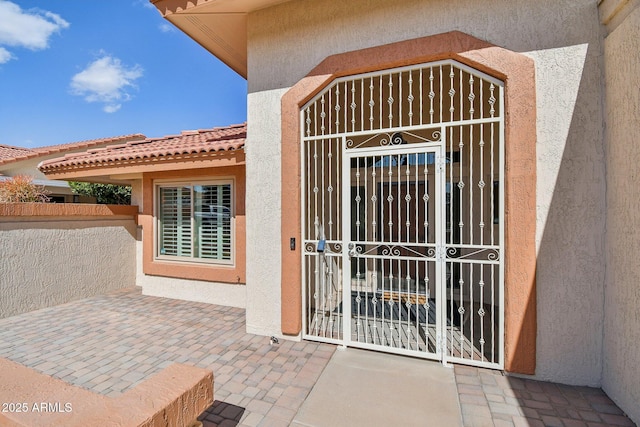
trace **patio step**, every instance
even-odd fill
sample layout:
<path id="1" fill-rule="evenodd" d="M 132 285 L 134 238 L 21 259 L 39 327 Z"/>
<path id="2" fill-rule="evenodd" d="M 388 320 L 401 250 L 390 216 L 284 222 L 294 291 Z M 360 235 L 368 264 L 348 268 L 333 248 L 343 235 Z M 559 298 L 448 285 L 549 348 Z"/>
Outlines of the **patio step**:
<path id="1" fill-rule="evenodd" d="M 213 403 L 213 374 L 210 370 L 179 364 L 173 364 L 119 396 L 113 398 L 98 394 L 43 374 L 4 358 L 0 358 L 0 425 L 4 427 L 61 426 L 67 427 L 100 425 L 119 427 L 149 427 L 190 426 L 199 415 Z"/>

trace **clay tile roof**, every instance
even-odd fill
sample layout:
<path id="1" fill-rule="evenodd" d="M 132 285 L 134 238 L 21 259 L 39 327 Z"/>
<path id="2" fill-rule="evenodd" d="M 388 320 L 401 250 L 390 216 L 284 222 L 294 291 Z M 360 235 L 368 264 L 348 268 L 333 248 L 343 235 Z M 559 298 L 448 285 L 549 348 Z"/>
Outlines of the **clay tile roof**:
<path id="1" fill-rule="evenodd" d="M 32 153 L 32 150 L 27 148 L 16 147 L 0 144 L 0 164 L 6 160 L 14 159 L 14 158 L 28 155 L 28 154 Z"/>
<path id="2" fill-rule="evenodd" d="M 38 167 L 43 173 L 50 173 L 70 168 L 77 168 L 90 169 L 94 167 L 109 166 L 121 164 L 142 163 L 160 159 L 169 160 L 178 157 L 182 158 L 217 152 L 239 150 L 244 149 L 246 134 L 246 123 L 232 126 L 181 132 L 181 135 L 171 135 L 158 138 L 151 138 L 112 145 L 101 148 L 90 149 L 84 152 L 68 154 L 63 157 L 43 161 Z"/>
<path id="3" fill-rule="evenodd" d="M 88 148 L 111 143 L 124 142 L 132 140 L 140 140 L 146 137 L 142 134 L 132 134 L 128 135 L 89 140 L 49 146 L 34 148 L 32 149 L 0 145 L 0 165 L 29 159 L 37 157 L 41 157 L 57 153 L 62 153 L 70 151 Z"/>

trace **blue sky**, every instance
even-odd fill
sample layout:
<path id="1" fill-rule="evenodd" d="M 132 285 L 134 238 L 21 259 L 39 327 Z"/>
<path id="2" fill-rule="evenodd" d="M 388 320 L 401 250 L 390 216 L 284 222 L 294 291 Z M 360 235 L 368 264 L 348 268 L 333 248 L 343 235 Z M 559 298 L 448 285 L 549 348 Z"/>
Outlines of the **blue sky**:
<path id="1" fill-rule="evenodd" d="M 164 19 L 147 0 L 0 0 L 0 144 L 27 147 L 43 146 L 136 133 L 152 137 L 178 133 L 182 130 L 198 129 L 246 122 L 246 81 L 191 39 Z"/>

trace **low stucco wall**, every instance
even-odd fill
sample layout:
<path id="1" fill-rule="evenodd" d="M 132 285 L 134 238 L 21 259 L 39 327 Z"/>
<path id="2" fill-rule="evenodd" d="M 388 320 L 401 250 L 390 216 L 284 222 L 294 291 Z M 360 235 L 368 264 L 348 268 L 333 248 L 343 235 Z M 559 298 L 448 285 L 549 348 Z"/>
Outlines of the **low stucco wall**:
<path id="1" fill-rule="evenodd" d="M 53 204 L 0 204 L 0 302 L 0 318 L 11 316 L 135 285 L 135 264 L 136 260 L 135 243 L 135 206 L 75 205 Z"/>
<path id="2" fill-rule="evenodd" d="M 640 340 L 640 285 L 640 265 L 638 258 L 640 251 L 640 212 L 638 205 L 640 190 L 636 183 L 640 161 L 640 147 L 637 140 L 640 129 L 640 94 L 637 77 L 640 73 L 640 7 L 636 7 L 605 39 L 605 71 L 607 91 L 606 103 L 607 177 L 607 271 L 605 289 L 605 309 L 603 363 L 603 389 L 635 422 L 640 424 L 640 353 L 636 345 Z"/>

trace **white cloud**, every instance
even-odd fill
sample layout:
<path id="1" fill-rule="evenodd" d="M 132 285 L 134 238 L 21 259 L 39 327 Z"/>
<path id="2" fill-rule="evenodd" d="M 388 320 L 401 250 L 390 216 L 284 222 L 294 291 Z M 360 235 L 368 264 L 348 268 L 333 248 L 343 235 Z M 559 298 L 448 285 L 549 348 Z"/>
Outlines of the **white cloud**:
<path id="1" fill-rule="evenodd" d="M 0 64 L 3 64 L 14 58 L 14 57 L 9 51 L 2 47 L 0 47 Z"/>
<path id="2" fill-rule="evenodd" d="M 167 33 L 175 31 L 175 29 L 173 25 L 167 23 L 163 23 L 159 25 L 160 32 Z"/>
<path id="3" fill-rule="evenodd" d="M 7 49 L 1 46 L 26 48 L 32 50 L 41 50 L 49 47 L 49 40 L 52 35 L 59 32 L 63 29 L 67 28 L 71 25 L 58 15 L 54 13 L 37 9 L 23 10 L 17 4 L 4 0 L 0 0 L 0 63 L 2 63 L 1 59 L 4 58 L 5 62 L 14 57 Z"/>
<path id="4" fill-rule="evenodd" d="M 152 9 L 156 10 L 156 7 L 148 0 L 138 0 L 134 3 L 136 3 L 146 8 Z"/>
<path id="5" fill-rule="evenodd" d="M 136 65 L 130 68 L 124 66 L 118 58 L 103 54 L 103 56 L 89 64 L 85 69 L 72 77 L 70 86 L 72 94 L 84 97 L 87 102 L 98 102 L 104 104 L 103 110 L 108 113 L 113 113 L 120 109 L 123 102 L 130 100 L 131 96 L 128 91 L 136 88 L 135 81 L 143 75 L 143 70 L 140 66 Z"/>
<path id="6" fill-rule="evenodd" d="M 103 107 L 103 111 L 107 113 L 112 113 L 116 112 L 120 109 L 122 105 L 120 104 L 108 104 Z"/>

